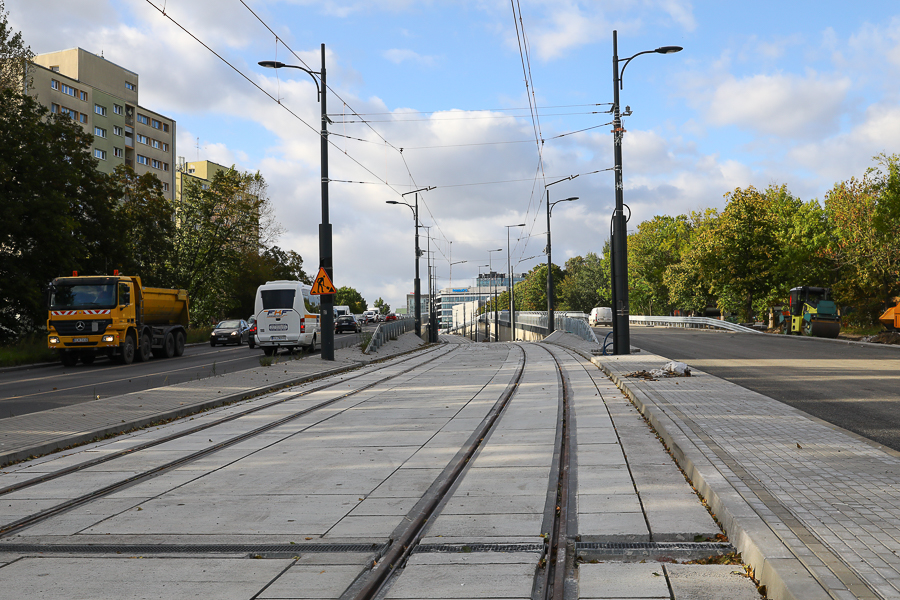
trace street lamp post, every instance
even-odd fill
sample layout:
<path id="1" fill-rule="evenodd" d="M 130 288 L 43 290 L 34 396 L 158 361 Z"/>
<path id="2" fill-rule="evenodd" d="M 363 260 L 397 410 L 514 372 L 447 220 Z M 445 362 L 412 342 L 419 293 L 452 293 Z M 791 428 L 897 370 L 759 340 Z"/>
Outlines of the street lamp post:
<path id="1" fill-rule="evenodd" d="M 555 328 L 553 301 L 553 280 L 552 273 L 551 242 L 551 233 L 550 220 L 553 206 L 559 203 L 578 200 L 578 197 L 570 197 L 550 203 L 549 189 L 547 189 L 547 246 L 546 250 L 547 254 L 547 275 L 546 292 L 547 300 L 548 326 L 548 334 L 553 332 Z M 547 185 L 546 188 L 556 183 L 572 179 L 574 177 L 569 177 Z"/>
<path id="2" fill-rule="evenodd" d="M 681 51 L 684 48 L 677 46 L 663 46 L 654 50 L 642 51 L 623 60 L 624 64 L 619 68 L 620 60 L 617 53 L 617 31 L 613 30 L 613 77 L 614 99 L 612 108 L 614 119 L 613 125 L 615 168 L 615 194 L 616 202 L 612 220 L 611 259 L 613 318 L 613 354 L 630 354 L 630 349 L 627 256 L 627 243 L 626 218 L 624 212 L 622 158 L 622 142 L 625 131 L 622 127 L 620 109 L 619 91 L 623 86 L 624 71 L 630 61 L 639 55 L 652 53 L 669 54 Z"/>
<path id="3" fill-rule="evenodd" d="M 485 341 L 490 341 L 489 329 L 489 325 L 487 317 L 487 304 L 485 304 L 485 310 L 483 313 L 485 321 Z M 490 272 L 490 265 L 482 265 L 478 267 L 479 271 L 479 279 L 484 279 L 480 277 L 482 268 L 488 268 Z M 488 298 L 491 296 L 489 287 Z M 480 290 L 482 286 L 479 283 L 478 288 Z M 477 342 L 477 335 L 476 340 Z M 480 297 L 480 291 L 479 294 Z"/>
<path id="4" fill-rule="evenodd" d="M 507 229 L 508 244 L 507 244 L 509 285 L 510 311 L 510 326 L 511 332 L 510 336 L 512 341 L 516 341 L 515 322 L 515 311 L 514 288 L 510 255 L 510 228 L 515 227 L 523 227 L 527 224 L 523 223 L 521 224 L 511 225 L 505 226 Z"/>
<path id="5" fill-rule="evenodd" d="M 389 204 L 402 204 L 410 207 L 413 212 L 415 227 L 415 277 L 414 284 L 415 308 L 414 312 L 415 318 L 415 327 L 417 336 L 421 338 L 421 296 L 419 266 L 419 259 L 421 255 L 421 251 L 419 247 L 419 236 L 418 231 L 419 227 L 418 210 L 418 192 L 434 189 L 433 187 L 427 187 L 401 194 L 402 197 L 411 193 L 415 193 L 415 207 L 411 206 L 407 203 L 398 201 L 385 201 Z"/>
<path id="6" fill-rule="evenodd" d="M 488 268 L 491 275 L 491 288 L 493 297 L 492 306 L 494 314 L 494 335 L 495 341 L 499 341 L 499 313 L 497 303 L 498 303 L 497 294 L 497 287 L 492 268 L 492 253 L 501 251 L 504 249 L 500 249 L 488 250 L 489 254 L 489 263 Z M 488 333 L 487 339 L 489 342 L 490 338 Z"/>
<path id="7" fill-rule="evenodd" d="M 320 157 L 321 163 L 321 203 L 322 221 L 319 227 L 319 246 L 320 268 L 324 269 L 329 278 L 333 283 L 332 227 L 329 221 L 328 170 L 327 91 L 325 57 L 325 44 L 321 43 L 321 69 L 318 73 L 297 65 L 289 65 L 276 61 L 259 61 L 259 65 L 268 68 L 294 68 L 307 72 L 316 82 L 321 111 Z M 321 356 L 323 360 L 334 360 L 334 294 L 322 294 L 320 312 Z M 320 88 L 315 75 L 319 75 L 321 82 Z"/>

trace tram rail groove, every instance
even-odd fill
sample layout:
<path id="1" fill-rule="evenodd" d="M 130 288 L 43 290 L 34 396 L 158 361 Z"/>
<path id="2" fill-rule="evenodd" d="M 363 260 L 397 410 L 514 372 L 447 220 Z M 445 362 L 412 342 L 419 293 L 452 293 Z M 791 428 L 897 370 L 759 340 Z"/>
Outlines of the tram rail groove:
<path id="1" fill-rule="evenodd" d="M 130 454 L 176 440 L 240 418 L 319 391 L 363 377 L 370 372 L 364 372 L 338 382 L 323 385 L 300 392 L 291 396 L 274 401 L 204 424 L 129 448 L 87 461 L 12 485 L 0 489 L 0 498 L 4 495 L 36 485 L 117 459 Z M 279 386 L 272 391 L 257 395 L 276 392 L 289 386 Z M 406 362 L 414 357 L 410 357 L 397 362 Z M 340 373 L 325 374 L 326 378 Z M 432 353 L 436 349 L 428 350 L 425 354 Z"/>
<path id="2" fill-rule="evenodd" d="M 151 478 L 170 470 L 251 438 L 354 395 L 419 368 L 454 352 L 457 348 L 451 348 L 446 352 L 387 377 L 339 395 L 335 397 L 244 433 L 215 444 L 209 447 L 189 454 L 83 495 L 66 501 L 5 525 L 0 525 L 0 537 L 5 537 L 19 532 L 57 515 L 129 486 Z"/>
<path id="3" fill-rule="evenodd" d="M 434 344 L 429 344 L 418 348 L 389 357 L 380 358 L 366 363 L 360 363 L 333 368 L 317 373 L 301 376 L 274 384 L 262 386 L 177 409 L 163 415 L 157 414 L 130 421 L 126 424 L 119 423 L 110 425 L 97 430 L 75 434 L 63 440 L 50 441 L 35 447 L 5 452 L 0 452 L 0 468 L 8 467 L 22 462 L 93 443 L 146 428 L 166 424 L 172 421 L 197 414 L 210 409 L 254 398 L 313 381 L 353 371 L 367 366 L 381 363 L 399 357 L 423 351 L 430 352 L 441 347 Z"/>
<path id="4" fill-rule="evenodd" d="M 517 345 L 512 345 L 522 353 L 521 360 L 512 379 L 503 393 L 452 461 L 435 480 L 427 492 L 407 517 L 409 522 L 405 529 L 391 539 L 388 549 L 372 568 L 364 573 L 341 595 L 340 600 L 375 600 L 420 543 L 422 533 L 429 520 L 460 478 L 469 462 L 496 424 L 504 409 L 517 391 L 527 361 L 525 351 Z"/>

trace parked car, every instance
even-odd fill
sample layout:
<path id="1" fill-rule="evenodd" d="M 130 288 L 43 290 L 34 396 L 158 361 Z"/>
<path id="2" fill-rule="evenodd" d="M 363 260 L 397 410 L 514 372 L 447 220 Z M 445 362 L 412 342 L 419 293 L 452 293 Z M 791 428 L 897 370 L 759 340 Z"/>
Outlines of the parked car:
<path id="1" fill-rule="evenodd" d="M 608 307 L 596 307 L 591 310 L 589 317 L 589 325 L 593 327 L 600 325 L 612 325 L 612 309 Z"/>
<path id="2" fill-rule="evenodd" d="M 357 333 L 361 332 L 362 327 L 353 315 L 343 315 L 336 318 L 335 323 L 335 333 L 340 333 L 346 331 Z"/>
<path id="3" fill-rule="evenodd" d="M 397 315 L 393 313 L 389 313 L 389 314 L 385 316 L 385 320 L 388 321 L 393 321 L 397 320 Z"/>
<path id="4" fill-rule="evenodd" d="M 377 312 L 373 310 L 368 310 L 363 313 L 363 321 L 365 324 L 375 322 L 376 318 Z"/>
<path id="5" fill-rule="evenodd" d="M 216 325 L 210 336 L 210 345 L 214 347 L 218 344 L 224 344 L 234 343 L 241 346 L 245 341 L 248 341 L 250 328 L 247 322 L 243 320 L 236 320 L 235 319 L 222 321 Z"/>
<path id="6" fill-rule="evenodd" d="M 255 348 L 256 342 L 257 327 L 256 320 L 256 316 L 252 316 L 247 320 L 249 328 L 248 344 L 251 349 Z"/>

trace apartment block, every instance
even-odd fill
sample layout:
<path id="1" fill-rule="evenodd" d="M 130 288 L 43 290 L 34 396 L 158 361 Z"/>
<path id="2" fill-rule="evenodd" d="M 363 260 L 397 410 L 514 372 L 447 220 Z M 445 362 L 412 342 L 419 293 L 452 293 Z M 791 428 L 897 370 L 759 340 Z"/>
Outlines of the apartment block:
<path id="1" fill-rule="evenodd" d="M 110 174 L 118 164 L 127 164 L 139 175 L 152 172 L 162 183 L 165 196 L 173 200 L 176 187 L 176 121 L 139 104 L 139 78 L 138 74 L 81 48 L 35 55 L 30 74 L 32 83 L 28 92 L 54 113 L 68 116 L 80 123 L 85 130 L 95 136 L 91 152 L 98 161 L 98 170 Z"/>

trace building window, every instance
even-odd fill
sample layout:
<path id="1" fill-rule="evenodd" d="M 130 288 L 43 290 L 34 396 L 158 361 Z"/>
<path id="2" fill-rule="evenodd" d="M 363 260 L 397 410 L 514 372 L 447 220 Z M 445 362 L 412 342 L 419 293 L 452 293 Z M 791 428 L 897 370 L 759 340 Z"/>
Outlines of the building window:
<path id="1" fill-rule="evenodd" d="M 160 129 L 161 127 L 161 123 L 159 120 L 153 119 L 152 118 L 151 126 L 157 129 Z"/>
<path id="2" fill-rule="evenodd" d="M 149 159 L 146 157 L 142 155 L 137 155 L 137 163 L 140 164 L 145 165 L 149 165 Z"/>
<path id="3" fill-rule="evenodd" d="M 162 184 L 163 188 L 164 191 L 168 192 L 169 190 L 169 185 L 167 182 L 163 182 Z"/>
<path id="4" fill-rule="evenodd" d="M 123 128 L 120 126 L 114 126 L 113 129 L 114 129 L 114 133 L 115 135 L 122 136 L 124 132 L 123 133 Z"/>
<path id="5" fill-rule="evenodd" d="M 139 113 L 137 115 L 137 121 L 142 124 L 149 125 L 150 121 L 148 117 Z"/>
<path id="6" fill-rule="evenodd" d="M 123 106 L 116 104 L 114 104 L 114 113 L 120 115 L 122 115 L 124 111 Z"/>
<path id="7" fill-rule="evenodd" d="M 106 151 L 99 149 L 94 149 L 94 157 L 100 160 L 106 160 Z"/>
<path id="8" fill-rule="evenodd" d="M 163 143 L 161 144 L 162 148 L 161 148 L 164 152 L 168 152 L 169 148 L 167 143 Z"/>
<path id="9" fill-rule="evenodd" d="M 73 120 L 77 118 L 77 112 L 73 110 L 66 107 L 60 107 L 60 113 L 65 116 L 67 116 L 73 119 Z"/>
<path id="10" fill-rule="evenodd" d="M 169 163 L 162 163 L 162 170 L 167 172 L 168 170 L 169 172 Z"/>
<path id="11" fill-rule="evenodd" d="M 151 166 L 154 168 L 160 169 L 161 168 L 161 164 L 159 160 L 156 159 L 152 159 L 151 162 Z"/>
<path id="12" fill-rule="evenodd" d="M 78 118 L 78 120 L 82 123 L 87 123 L 87 119 L 88 115 L 85 113 L 79 113 Z"/>
<path id="13" fill-rule="evenodd" d="M 135 89 L 136 91 L 136 85 L 130 82 L 126 81 L 125 84 L 126 89 L 134 91 Z"/>
<path id="14" fill-rule="evenodd" d="M 60 67 L 58 66 L 51 66 L 50 69 L 51 71 L 59 73 Z"/>
<path id="15" fill-rule="evenodd" d="M 60 111 L 60 105 L 53 103 L 51 105 L 51 113 L 59 113 Z"/>
<path id="16" fill-rule="evenodd" d="M 117 158 L 123 158 L 124 156 L 124 150 L 120 148 L 114 147 L 114 156 Z"/>
<path id="17" fill-rule="evenodd" d="M 51 82 L 51 89 L 55 90 L 59 90 L 60 84 L 58 80 L 52 79 Z"/>
<path id="18" fill-rule="evenodd" d="M 146 145 L 149 145 L 149 139 L 145 136 L 141 134 L 137 134 L 137 141 Z"/>
<path id="19" fill-rule="evenodd" d="M 86 91 L 80 91 L 80 99 L 83 101 L 87 101 L 88 99 L 88 95 Z"/>
<path id="20" fill-rule="evenodd" d="M 103 128 L 95 126 L 94 129 L 94 135 L 101 138 L 106 138 L 107 136 L 107 130 Z"/>
<path id="21" fill-rule="evenodd" d="M 76 97 L 76 94 L 77 90 L 68 85 L 64 83 L 61 84 L 61 89 L 62 93 L 75 97 Z"/>
<path id="22" fill-rule="evenodd" d="M 159 149 L 161 146 L 160 142 L 154 139 L 152 139 L 150 140 L 151 144 L 150 145 L 154 148 Z"/>
<path id="23" fill-rule="evenodd" d="M 169 130 L 169 125 L 165 123 L 164 122 L 162 126 L 164 132 L 168 132 Z"/>
<path id="24" fill-rule="evenodd" d="M 96 114 L 103 116 L 106 116 L 107 112 L 106 107 L 102 106 L 98 104 L 95 104 L 95 108 L 94 109 Z"/>

